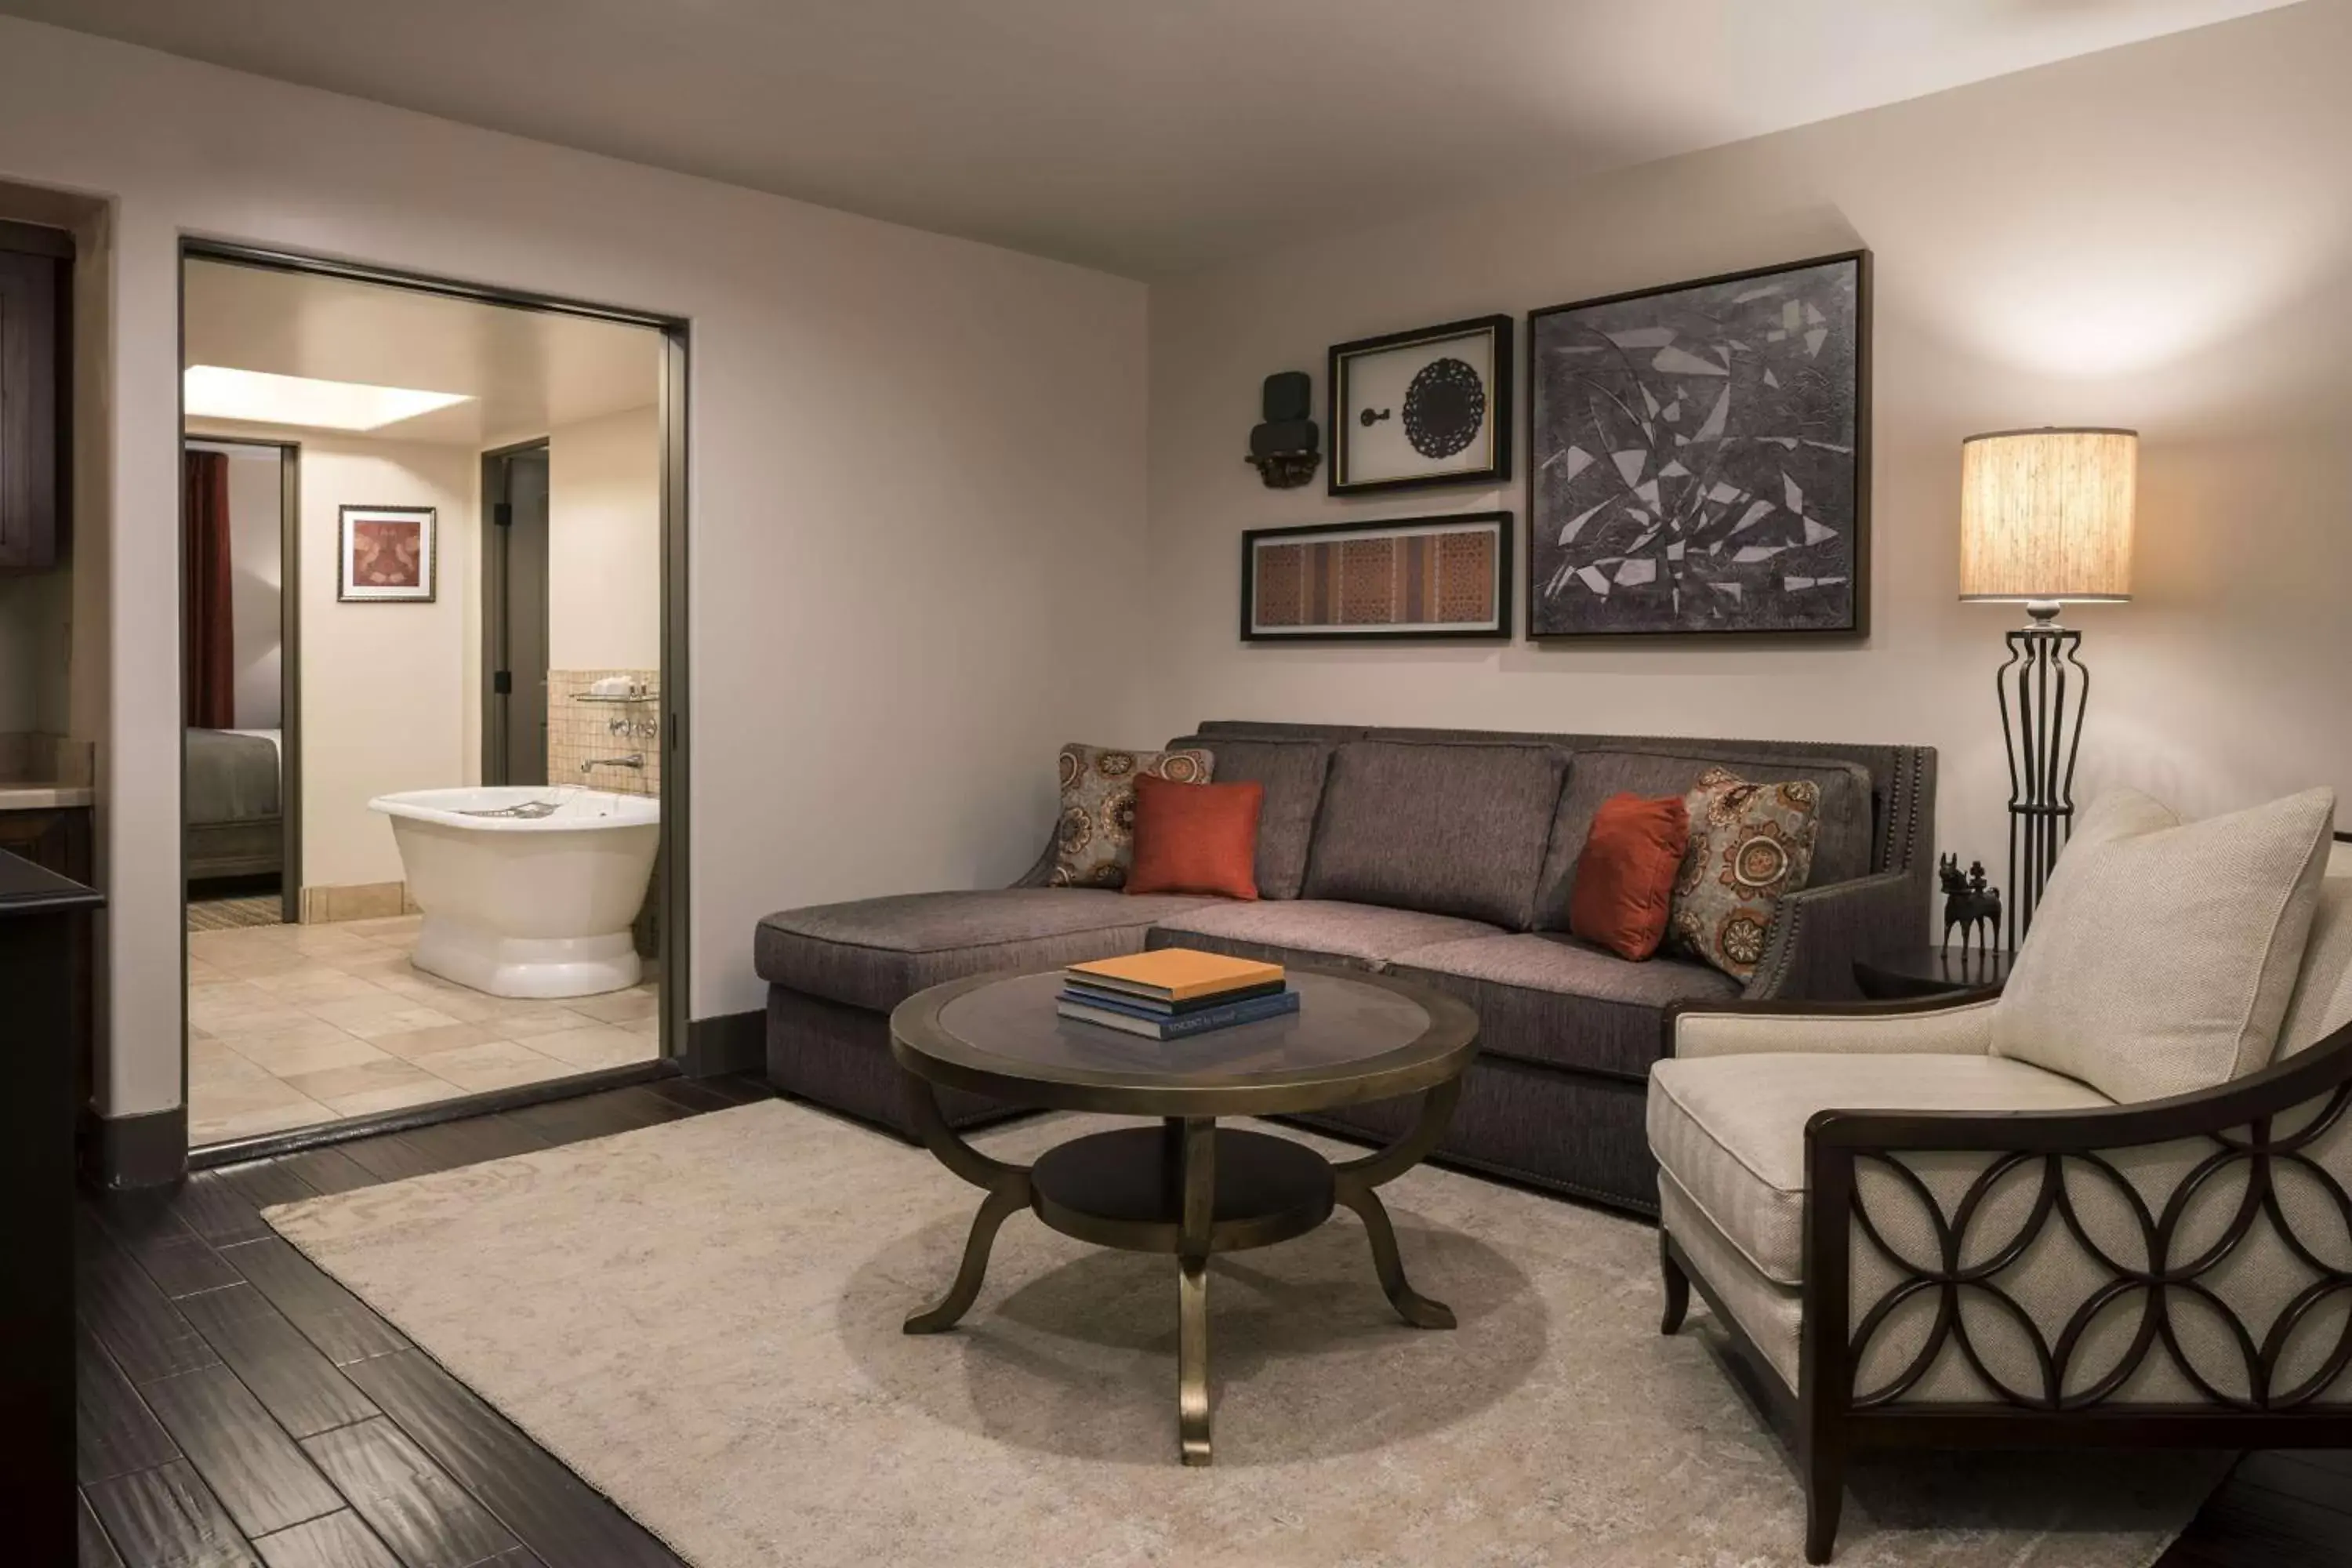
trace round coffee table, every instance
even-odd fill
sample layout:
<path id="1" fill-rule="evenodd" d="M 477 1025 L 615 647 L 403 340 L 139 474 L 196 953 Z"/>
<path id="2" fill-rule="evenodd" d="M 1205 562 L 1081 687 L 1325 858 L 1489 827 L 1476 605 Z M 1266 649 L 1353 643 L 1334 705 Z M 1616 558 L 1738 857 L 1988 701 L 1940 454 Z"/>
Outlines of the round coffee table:
<path id="1" fill-rule="evenodd" d="M 1475 1052 L 1477 1019 L 1464 1003 L 1388 976 L 1292 967 L 1288 977 L 1302 999 L 1297 1014 L 1165 1043 L 1055 1015 L 1061 973 L 978 976 L 938 985 L 908 998 L 891 1015 L 892 1053 L 905 1071 L 908 1110 L 928 1148 L 954 1173 L 985 1191 L 957 1274 L 942 1300 L 906 1321 L 908 1334 L 951 1328 L 976 1300 L 995 1234 L 1006 1217 L 1025 1207 L 1055 1230 L 1103 1247 L 1174 1255 L 1178 1267 L 1180 1458 L 1190 1466 L 1211 1462 L 1206 1261 L 1212 1254 L 1271 1245 L 1312 1231 L 1343 1204 L 1363 1220 L 1381 1289 L 1409 1325 L 1450 1330 L 1454 1316 L 1406 1282 L 1391 1223 L 1375 1190 L 1419 1163 L 1438 1143 L 1459 1096 L 1462 1074 Z M 1163 1125 L 1090 1133 L 1056 1146 L 1024 1168 L 979 1152 L 949 1127 L 935 1097 L 941 1087 L 1049 1109 L 1160 1116 Z M 1423 1095 L 1419 1119 L 1402 1138 L 1373 1153 L 1334 1164 L 1303 1142 L 1215 1125 L 1217 1118 L 1316 1111 L 1417 1093 Z"/>

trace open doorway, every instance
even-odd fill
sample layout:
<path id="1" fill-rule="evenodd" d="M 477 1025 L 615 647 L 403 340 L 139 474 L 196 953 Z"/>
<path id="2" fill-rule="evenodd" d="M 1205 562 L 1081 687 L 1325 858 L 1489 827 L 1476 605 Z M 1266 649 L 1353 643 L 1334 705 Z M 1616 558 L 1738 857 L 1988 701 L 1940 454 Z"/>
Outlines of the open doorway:
<path id="1" fill-rule="evenodd" d="M 184 837 L 189 931 L 289 924 L 299 919 L 299 768 L 287 760 L 299 752 L 299 706 L 289 691 L 296 667 L 284 652 L 295 641 L 299 595 L 286 592 L 299 541 L 299 445 L 287 440 L 227 437 L 184 441 L 185 602 Z"/>
<path id="2" fill-rule="evenodd" d="M 682 1047 L 681 1011 L 664 986 L 683 948 L 672 877 L 682 825 L 661 784 L 678 768 L 670 634 L 678 616 L 680 332 L 674 325 L 192 245 L 184 264 L 184 353 L 188 1090 L 192 1149 L 247 1152 L 274 1140 L 373 1130 L 385 1119 L 649 1068 Z M 274 479 L 275 560 L 253 515 Z M 274 570 L 279 595 L 267 606 L 247 584 Z M 267 654 L 258 627 L 277 615 Z"/>
<path id="3" fill-rule="evenodd" d="M 483 662 L 488 680 L 482 697 L 482 778 L 487 784 L 548 784 L 550 444 L 543 440 L 487 453 L 483 461 L 484 528 Z"/>

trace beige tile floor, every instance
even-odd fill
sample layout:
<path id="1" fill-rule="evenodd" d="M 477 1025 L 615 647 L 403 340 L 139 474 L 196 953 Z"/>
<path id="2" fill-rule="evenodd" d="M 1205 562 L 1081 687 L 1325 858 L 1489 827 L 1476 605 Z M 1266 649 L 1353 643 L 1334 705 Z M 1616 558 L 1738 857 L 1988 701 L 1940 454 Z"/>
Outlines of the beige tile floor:
<path id="1" fill-rule="evenodd" d="M 658 1053 L 657 988 L 650 982 L 629 990 L 557 1002 L 516 1000 L 488 995 L 417 971 L 408 960 L 419 917 L 408 916 L 352 922 L 194 931 L 189 934 L 190 1138 L 198 1146 L 653 1058 Z"/>

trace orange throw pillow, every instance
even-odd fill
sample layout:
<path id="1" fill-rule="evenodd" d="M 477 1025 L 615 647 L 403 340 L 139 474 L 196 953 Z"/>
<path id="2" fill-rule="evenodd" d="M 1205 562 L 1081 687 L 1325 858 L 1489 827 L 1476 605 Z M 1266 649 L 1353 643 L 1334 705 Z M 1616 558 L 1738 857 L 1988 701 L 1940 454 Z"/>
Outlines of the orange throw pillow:
<path id="1" fill-rule="evenodd" d="M 1260 783 L 1181 784 L 1143 774 L 1136 779 L 1132 860 L 1124 889 L 1129 894 L 1176 893 L 1213 894 L 1254 901 L 1258 896 L 1253 871 L 1264 787 Z"/>
<path id="2" fill-rule="evenodd" d="M 1675 879 L 1687 847 L 1690 818 L 1682 796 L 1649 798 L 1622 793 L 1605 801 L 1597 812 L 1575 870 L 1569 918 L 1570 932 L 1636 962 L 1654 954 L 1665 933 Z"/>

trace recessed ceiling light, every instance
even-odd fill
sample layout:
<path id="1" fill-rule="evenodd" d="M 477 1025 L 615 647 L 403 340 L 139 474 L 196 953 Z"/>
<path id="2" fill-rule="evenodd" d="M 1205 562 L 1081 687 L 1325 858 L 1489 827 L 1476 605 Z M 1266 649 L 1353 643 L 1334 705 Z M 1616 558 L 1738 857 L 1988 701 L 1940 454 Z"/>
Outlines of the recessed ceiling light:
<path id="1" fill-rule="evenodd" d="M 471 399 L 468 395 L 285 375 L 209 365 L 188 366 L 184 376 L 184 412 L 190 416 L 354 431 L 373 430 Z"/>

